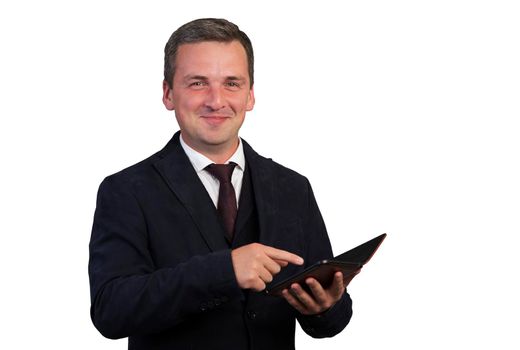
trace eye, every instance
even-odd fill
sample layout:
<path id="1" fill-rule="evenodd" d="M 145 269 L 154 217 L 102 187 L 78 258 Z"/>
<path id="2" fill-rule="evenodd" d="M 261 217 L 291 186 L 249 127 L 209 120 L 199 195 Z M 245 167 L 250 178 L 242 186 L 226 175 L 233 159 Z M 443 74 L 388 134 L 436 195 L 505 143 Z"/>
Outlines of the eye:
<path id="1" fill-rule="evenodd" d="M 188 85 L 191 87 L 202 87 L 206 85 L 206 83 L 202 81 L 195 81 L 191 83 Z"/>
<path id="2" fill-rule="evenodd" d="M 229 88 L 236 89 L 240 88 L 241 86 L 242 85 L 238 82 L 234 81 L 229 81 L 225 83 L 225 86 Z"/>

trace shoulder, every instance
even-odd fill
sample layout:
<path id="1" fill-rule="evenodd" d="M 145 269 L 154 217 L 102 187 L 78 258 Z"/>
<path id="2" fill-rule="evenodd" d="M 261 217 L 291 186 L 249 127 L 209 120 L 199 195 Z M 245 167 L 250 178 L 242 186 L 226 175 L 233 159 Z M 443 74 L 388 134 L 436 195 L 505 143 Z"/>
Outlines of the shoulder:
<path id="1" fill-rule="evenodd" d="M 272 179 L 273 183 L 277 183 L 282 188 L 296 188 L 309 187 L 309 181 L 305 176 L 277 162 L 270 158 L 265 157 L 259 154 L 251 148 L 251 146 L 244 141 L 244 149 L 246 160 L 251 167 L 252 171 L 257 175 L 268 177 Z"/>
<path id="2" fill-rule="evenodd" d="M 110 175 L 106 176 L 103 180 L 100 186 L 100 191 L 103 190 L 120 188 L 130 189 L 148 182 L 155 176 L 154 173 L 153 164 L 157 158 L 157 154 L 155 154 L 139 162 Z"/>
<path id="3" fill-rule="evenodd" d="M 157 172 L 156 165 L 164 159 L 170 153 L 179 151 L 180 147 L 175 147 L 178 139 L 176 134 L 165 147 L 147 158 L 136 163 L 106 177 L 101 184 L 101 188 L 108 186 L 112 186 L 128 188 L 144 187 L 148 187 L 155 182 L 160 181 L 160 174 Z"/>
<path id="4" fill-rule="evenodd" d="M 295 183 L 299 185 L 307 185 L 309 181 L 308 181 L 307 177 L 301 174 L 296 171 L 285 166 L 271 159 L 267 159 L 267 161 L 271 162 L 274 172 L 279 182 Z"/>

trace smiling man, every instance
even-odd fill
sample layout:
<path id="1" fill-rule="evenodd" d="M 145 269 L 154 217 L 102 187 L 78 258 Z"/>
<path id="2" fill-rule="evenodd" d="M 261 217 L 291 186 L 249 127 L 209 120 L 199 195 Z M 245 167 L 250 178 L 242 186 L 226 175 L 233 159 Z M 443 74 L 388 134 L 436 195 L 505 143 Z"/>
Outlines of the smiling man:
<path id="1" fill-rule="evenodd" d="M 110 338 L 129 337 L 129 349 L 294 349 L 295 320 L 311 337 L 330 337 L 340 332 L 351 319 L 351 303 L 341 273 L 337 273 L 331 286 L 325 288 L 312 278 L 307 279 L 305 288 L 295 283 L 279 297 L 262 293 L 268 283 L 286 278 L 318 260 L 330 258 L 332 253 L 325 227 L 310 186 L 306 178 L 256 153 L 238 134 L 246 113 L 254 108 L 253 51 L 250 40 L 236 25 L 221 19 L 200 19 L 185 24 L 172 34 L 165 48 L 165 76 L 163 84 L 163 103 L 168 110 L 174 111 L 180 129 L 162 150 L 143 161 L 105 179 L 100 186 L 90 245 L 89 271 L 92 303 L 91 314 L 94 324 L 103 335 Z"/>
<path id="2" fill-rule="evenodd" d="M 175 110 L 175 114 L 180 127 L 183 141 L 197 152 L 203 154 L 217 163 L 223 163 L 228 160 L 237 149 L 239 139 L 238 132 L 244 120 L 246 112 L 252 110 L 254 105 L 254 94 L 248 73 L 248 64 L 245 49 L 239 41 L 223 42 L 210 42 L 185 44 L 178 47 L 175 59 L 176 63 L 172 86 L 166 80 L 163 84 L 163 102 L 168 110 Z"/>

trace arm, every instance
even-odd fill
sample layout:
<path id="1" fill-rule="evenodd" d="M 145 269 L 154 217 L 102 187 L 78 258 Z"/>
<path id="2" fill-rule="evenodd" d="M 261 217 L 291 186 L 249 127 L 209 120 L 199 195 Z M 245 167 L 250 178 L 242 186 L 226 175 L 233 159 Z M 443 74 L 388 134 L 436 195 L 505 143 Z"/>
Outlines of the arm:
<path id="1" fill-rule="evenodd" d="M 156 268 L 153 257 L 148 248 L 148 231 L 145 216 L 138 200 L 132 193 L 131 185 L 109 176 L 100 186 L 90 245 L 89 271 L 91 291 L 91 316 L 94 324 L 103 335 L 110 338 L 119 338 L 134 335 L 158 332 L 174 326 L 189 316 L 203 313 L 206 309 L 205 305 L 210 301 L 223 306 L 227 301 L 241 298 L 242 294 L 237 284 L 232 265 L 230 250 L 216 252 L 195 256 L 171 268 Z"/>
<path id="2" fill-rule="evenodd" d="M 310 286 L 315 295 L 308 295 L 300 286 L 296 286 L 295 295 L 299 294 L 304 296 L 304 303 L 285 291 L 285 297 L 299 312 L 298 320 L 304 331 L 309 335 L 316 338 L 329 337 L 333 336 L 340 332 L 348 323 L 352 315 L 352 302 L 349 295 L 345 291 L 346 285 L 343 284 L 342 276 L 338 275 L 334 283 L 327 292 L 327 297 L 316 298 L 316 291 L 321 292 L 325 292 L 316 280 L 310 279 Z M 305 231 L 307 256 L 305 257 L 305 261 L 310 264 L 319 260 L 332 257 L 333 255 L 330 243 L 322 217 L 317 204 L 310 184 L 307 181 L 307 211 L 303 217 L 305 221 L 303 226 Z"/>

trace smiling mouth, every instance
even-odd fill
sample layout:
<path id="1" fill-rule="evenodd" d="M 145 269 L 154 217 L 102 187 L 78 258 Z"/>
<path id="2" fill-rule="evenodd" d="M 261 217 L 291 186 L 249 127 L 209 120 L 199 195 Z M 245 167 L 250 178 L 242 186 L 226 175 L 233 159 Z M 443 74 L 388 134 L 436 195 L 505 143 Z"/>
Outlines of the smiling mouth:
<path id="1" fill-rule="evenodd" d="M 209 115 L 211 116 L 201 116 L 206 122 L 212 125 L 219 125 L 223 123 L 228 119 L 231 117 L 227 116 L 213 116 Z"/>

